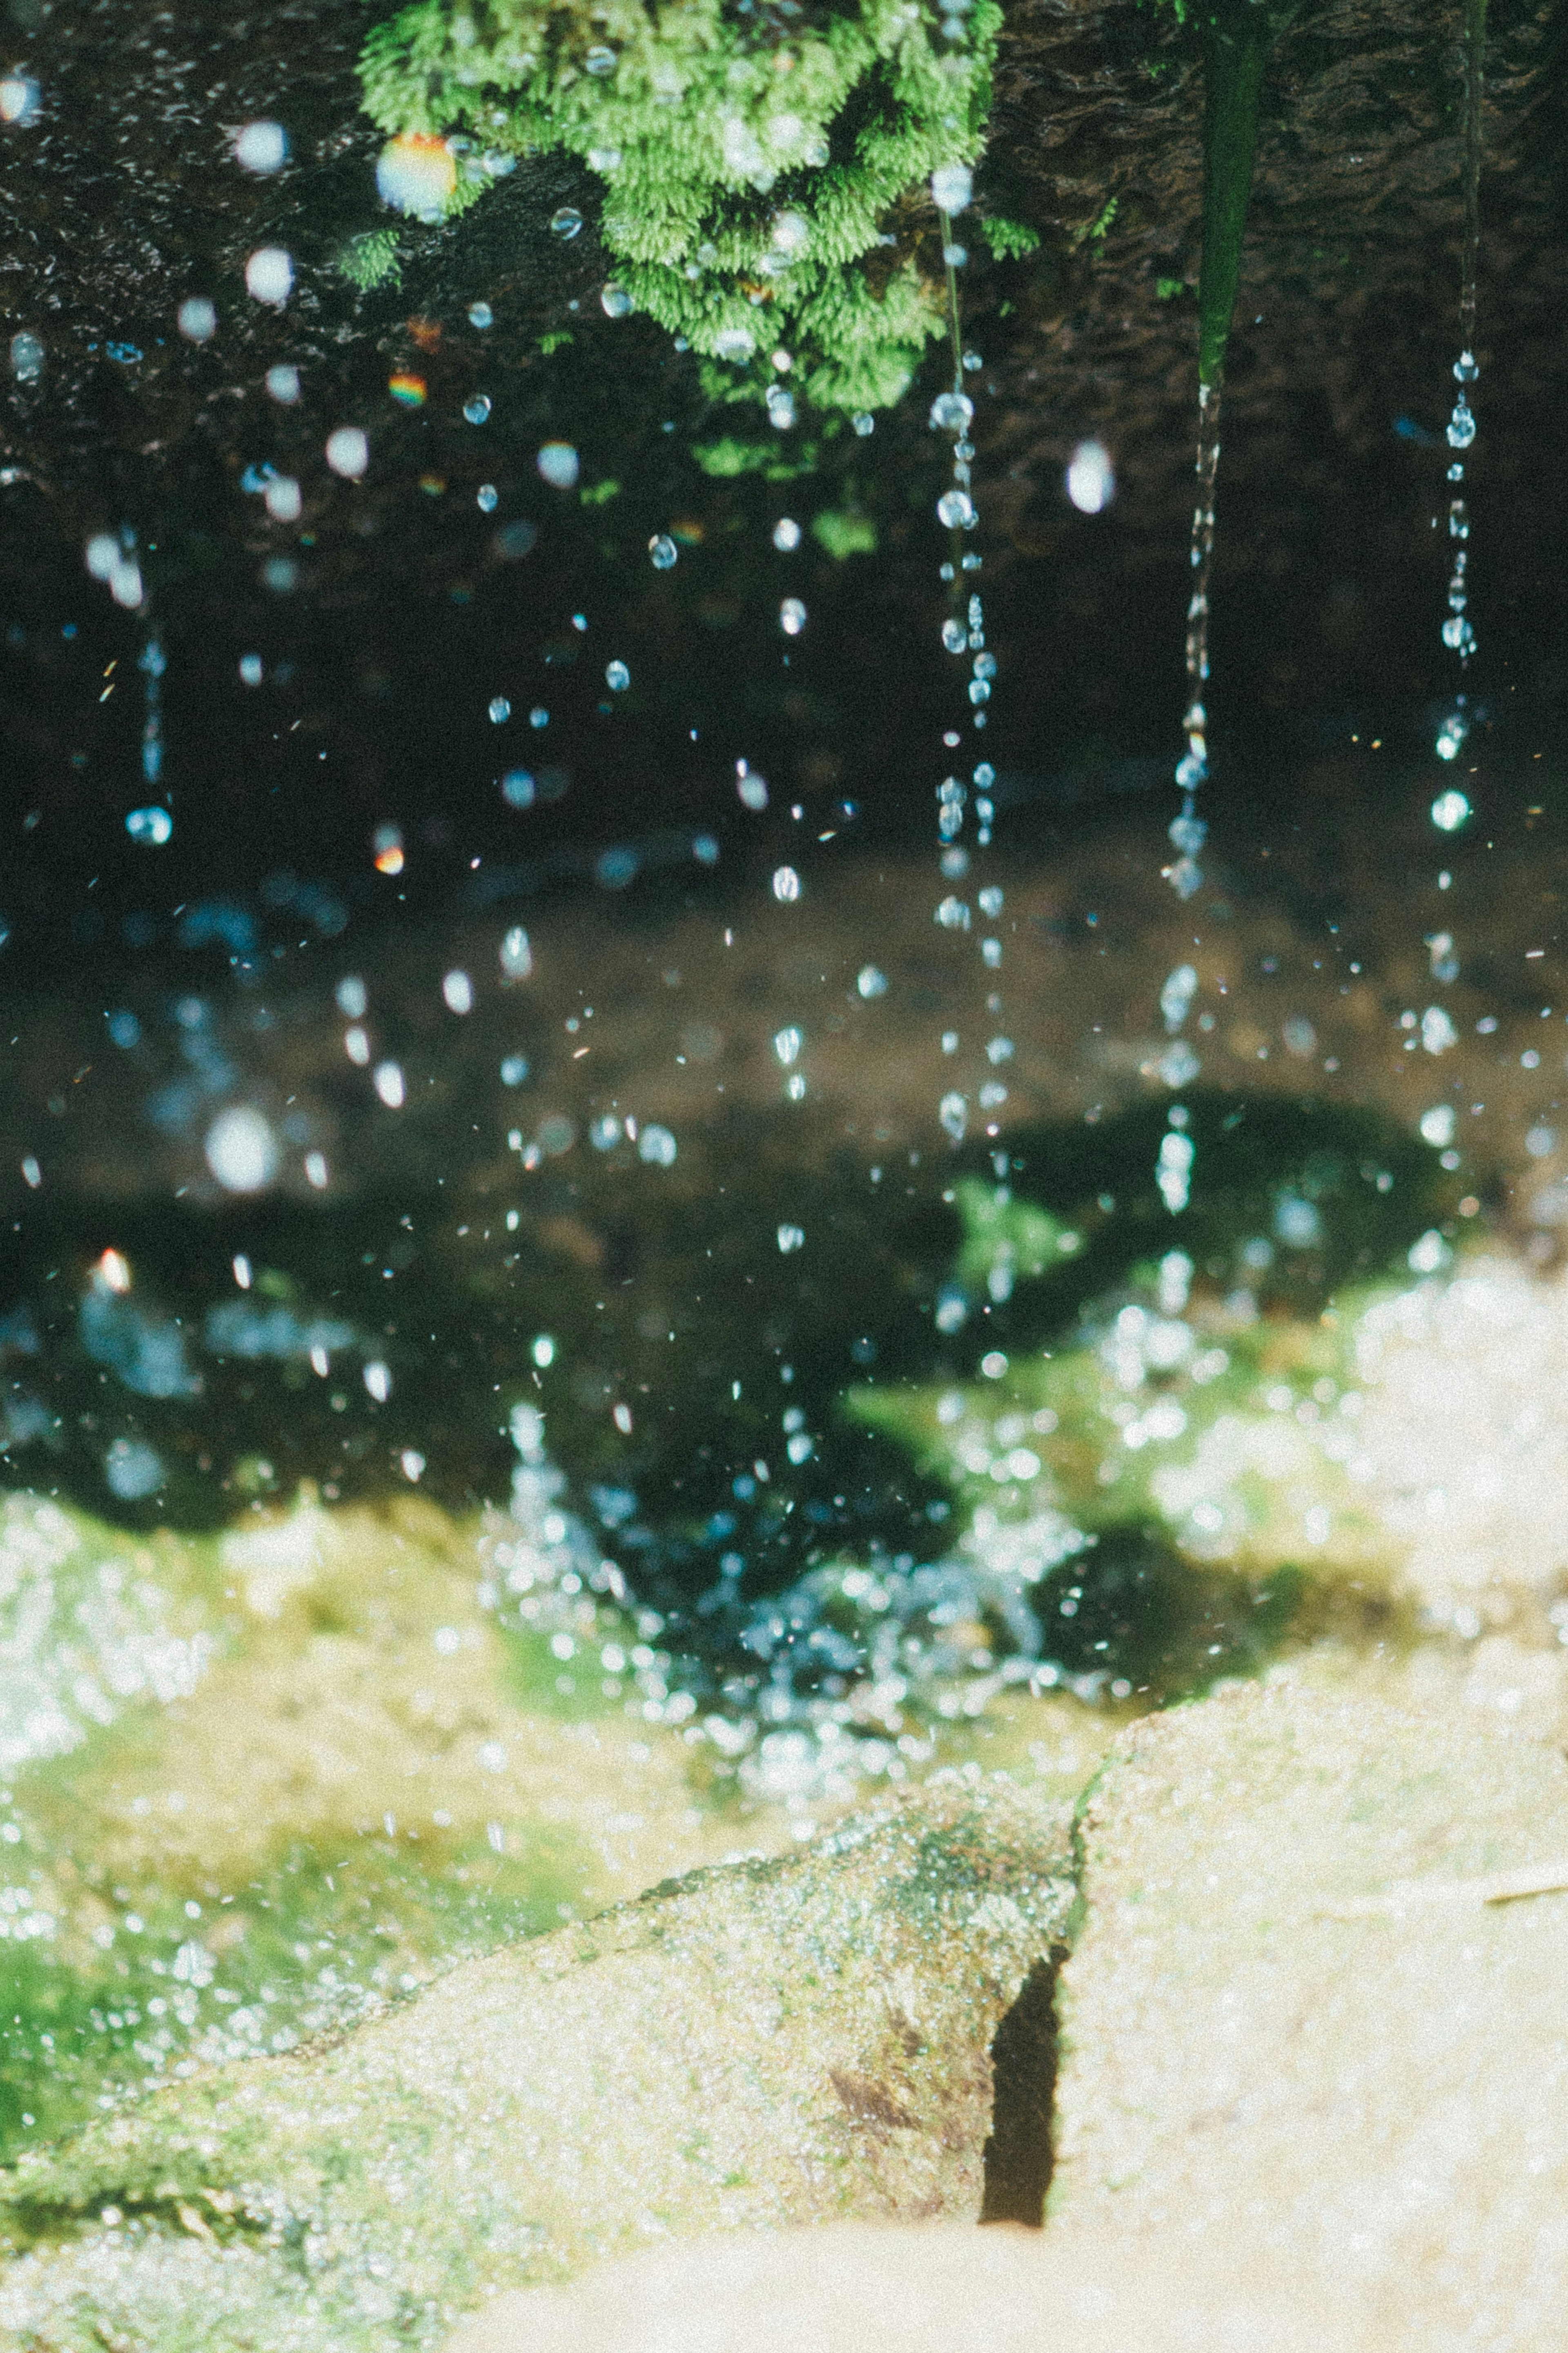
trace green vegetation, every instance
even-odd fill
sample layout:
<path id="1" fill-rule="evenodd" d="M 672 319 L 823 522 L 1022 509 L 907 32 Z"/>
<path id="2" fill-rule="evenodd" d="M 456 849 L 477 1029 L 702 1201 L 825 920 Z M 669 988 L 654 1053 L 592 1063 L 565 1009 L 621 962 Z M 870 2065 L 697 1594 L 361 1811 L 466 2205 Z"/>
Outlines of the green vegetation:
<path id="1" fill-rule="evenodd" d="M 835 560 L 843 561 L 852 554 L 875 552 L 879 541 L 876 523 L 868 515 L 850 510 L 824 510 L 815 516 L 810 526 L 813 537 Z"/>
<path id="2" fill-rule="evenodd" d="M 1293 1621 L 1298 1629 L 1389 1591 L 1397 1550 L 1346 1467 L 1359 1451 L 1358 1330 L 1364 1313 L 1417 1269 L 1445 1262 L 1452 1187 L 1420 1148 L 1347 1115 L 1258 1102 L 1243 1108 L 1197 1099 L 1190 1109 L 1201 1176 L 1189 1211 L 1173 1218 L 1154 1189 L 1158 1109 L 1131 1114 L 1094 1149 L 1046 1139 L 1043 1184 L 1072 1214 L 973 1176 L 953 1187 L 963 1233 L 945 1301 L 952 1326 L 985 1306 L 979 1375 L 861 1388 L 848 1400 L 855 1419 L 905 1449 L 922 1475 L 946 1482 L 961 1508 L 960 1549 L 994 1574 L 1013 1575 L 1042 1627 L 1044 1656 L 1121 1689 L 1169 1696 L 1261 1662 Z M 1084 1198 L 1096 1157 L 1100 1179 L 1131 1144 L 1140 1156 L 1126 1191 Z"/>
<path id="3" fill-rule="evenodd" d="M 563 149 L 583 160 L 605 186 L 602 233 L 625 294 L 700 356 L 712 396 L 759 400 L 776 384 L 773 351 L 790 352 L 789 390 L 818 409 L 868 412 L 897 402 L 944 316 L 928 184 L 934 170 L 973 164 L 982 147 L 1001 11 L 996 0 L 952 0 L 941 18 L 917 0 L 863 0 L 838 12 L 787 0 L 686 0 L 679 6 L 616 0 L 592 8 L 531 0 L 418 0 L 369 36 L 360 65 L 367 110 L 408 163 L 407 208 L 431 218 L 467 206 L 514 157 Z M 1038 241 L 1027 227 L 1000 220 L 981 225 L 994 253 L 1022 254 Z M 453 160 L 445 187 L 429 145 L 441 139 Z"/>
<path id="4" fill-rule="evenodd" d="M 1221 385 L 1236 301 L 1255 163 L 1262 79 L 1273 42 L 1297 15 L 1301 0 L 1219 0 L 1208 15 L 1205 30 L 1205 89 L 1203 246 L 1199 296 L 1199 375 L 1201 383 L 1216 391 Z"/>

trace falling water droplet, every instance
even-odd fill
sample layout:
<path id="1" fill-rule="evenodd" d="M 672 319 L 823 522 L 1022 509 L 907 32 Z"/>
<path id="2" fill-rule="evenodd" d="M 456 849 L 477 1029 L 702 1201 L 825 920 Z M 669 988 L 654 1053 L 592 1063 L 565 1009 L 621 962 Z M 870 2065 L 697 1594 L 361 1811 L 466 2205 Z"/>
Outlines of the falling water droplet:
<path id="1" fill-rule="evenodd" d="M 1077 445 L 1066 473 L 1066 488 L 1070 501 L 1077 510 L 1088 515 L 1100 514 L 1110 502 L 1115 492 L 1115 475 L 1110 455 L 1101 443 L 1091 439 Z"/>
<path id="2" fill-rule="evenodd" d="M 584 227 L 583 215 L 572 206 L 563 206 L 556 210 L 552 216 L 549 225 L 552 231 L 565 241 L 574 238 Z"/>
<path id="3" fill-rule="evenodd" d="M 294 283 L 294 269 L 291 256 L 285 248 L 276 246 L 264 246 L 254 249 L 247 259 L 245 271 L 247 289 L 254 300 L 279 308 L 289 301 Z"/>
<path id="4" fill-rule="evenodd" d="M 675 540 L 667 533 L 658 533 L 650 538 L 648 544 L 650 559 L 655 569 L 664 571 L 672 568 L 677 564 L 679 552 Z"/>

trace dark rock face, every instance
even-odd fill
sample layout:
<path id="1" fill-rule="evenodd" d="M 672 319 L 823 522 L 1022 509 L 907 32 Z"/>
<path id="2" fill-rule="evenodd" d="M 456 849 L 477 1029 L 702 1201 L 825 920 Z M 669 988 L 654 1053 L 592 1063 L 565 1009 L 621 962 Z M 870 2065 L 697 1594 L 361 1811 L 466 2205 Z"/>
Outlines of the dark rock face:
<path id="1" fill-rule="evenodd" d="M 39 14 L 24 44 L 39 116 L 6 131 L 8 309 L 46 346 L 41 376 L 10 388 L 0 583 L 13 622 L 2 688 L 17 779 L 41 815 L 15 887 L 142 871 L 118 830 L 139 784 L 140 682 L 126 676 L 145 631 L 79 568 L 89 533 L 128 526 L 139 538 L 152 621 L 171 650 L 163 702 L 182 879 L 250 872 L 281 837 L 321 866 L 360 871 L 369 828 L 393 809 L 443 825 L 453 873 L 504 838 L 497 768 L 545 753 L 524 714 L 550 709 L 549 750 L 577 780 L 564 807 L 537 811 L 532 842 L 601 838 L 648 812 L 712 817 L 736 744 L 805 790 L 899 797 L 911 751 L 940 721 L 933 502 L 942 477 L 923 387 L 868 440 L 830 440 L 807 480 L 709 479 L 687 450 L 735 427 L 651 322 L 603 317 L 593 195 L 558 158 L 527 163 L 458 223 L 405 234 L 402 284 L 363 297 L 331 266 L 345 237 L 383 222 L 353 66 L 364 19 L 328 5 L 180 19 L 124 4 L 81 19 Z M 971 261 L 963 287 L 979 372 L 976 480 L 992 637 L 1005 670 L 994 743 L 1002 756 L 1160 749 L 1177 712 L 1192 443 L 1201 97 L 1196 50 L 1163 11 L 1020 0 L 1005 28 L 984 189 L 1045 238 L 1031 262 Z M 1217 744 L 1360 697 L 1421 699 L 1439 690 L 1441 434 L 1458 329 L 1460 74 L 1455 23 L 1403 0 L 1310 8 L 1279 41 L 1267 83 L 1258 181 L 1229 373 L 1214 634 Z M 1567 64 L 1549 11 L 1515 3 L 1491 12 L 1471 574 L 1486 690 L 1533 685 L 1560 626 L 1560 519 L 1539 488 L 1560 395 L 1565 185 L 1552 128 Z M 879 553 L 836 562 L 809 541 L 786 584 L 770 534 L 784 507 L 854 509 L 875 525 Z M 1120 494 L 1102 518 L 1078 517 L 1060 493 L 1063 460 L 1091 432 L 1112 449 Z M 244 292 L 245 257 L 268 241 L 294 254 L 297 290 L 278 311 Z M 258 117 L 285 123 L 292 161 L 274 178 L 236 165 L 231 133 Z M 321 445 L 345 421 L 370 429 L 371 472 L 353 486 L 327 472 Z M 298 525 L 280 528 L 241 477 L 271 465 L 302 483 Z M 537 447 L 558 437 L 579 448 L 590 504 L 539 480 Z M 775 617 L 784 586 L 808 604 L 811 630 L 784 666 Z M 179 301 L 210 295 L 219 330 L 198 350 L 175 331 Z M 649 535 L 683 521 L 692 527 L 675 572 L 648 569 Z M 610 654 L 630 661 L 635 691 L 606 718 L 602 672 Z M 398 410 L 385 386 L 399 367 L 426 378 L 426 406 Z M 300 368 L 299 404 L 268 398 L 266 370 Z M 564 244 L 546 225 L 566 201 L 590 224 Z M 239 655 L 264 655 L 264 690 L 237 685 Z M 932 233 L 920 204 L 893 224 L 901 240 Z M 461 412 L 477 388 L 496 401 L 480 431 Z M 778 441 L 784 471 L 800 465 L 805 428 Z M 498 735 L 485 713 L 499 691 L 517 714 Z M 484 480 L 500 492 L 493 521 L 474 504 Z"/>

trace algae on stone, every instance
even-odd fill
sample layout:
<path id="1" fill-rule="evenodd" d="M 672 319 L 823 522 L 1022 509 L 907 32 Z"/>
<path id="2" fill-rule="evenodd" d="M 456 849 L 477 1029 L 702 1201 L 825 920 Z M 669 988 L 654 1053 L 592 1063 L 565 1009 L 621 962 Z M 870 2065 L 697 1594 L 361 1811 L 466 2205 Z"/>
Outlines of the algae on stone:
<path id="1" fill-rule="evenodd" d="M 586 1593 L 551 1595 L 537 1625 L 506 1622 L 486 1589 L 500 1575 L 495 1543 L 414 1497 L 383 1513 L 300 1504 L 217 1538 L 131 1537 L 52 1503 L 13 1497 L 0 1510 L 0 1751 L 5 1766 L 0 1935 L 8 1995 L 0 2020 L 0 2153 L 57 2136 L 108 2097 L 193 2065 L 281 2049 L 351 2021 L 459 1958 L 633 1894 L 656 1878 L 787 1834 L 774 1807 L 740 1802 L 715 1753 L 626 1704 L 630 1632 L 616 1608 Z"/>
<path id="2" fill-rule="evenodd" d="M 676 2232 L 856 2216 L 974 2215 L 991 2109 L 990 2042 L 1025 1978 L 1060 1936 L 1069 1904 L 1064 1813 L 1034 1807 L 1006 1784 L 953 1776 L 904 1804 L 858 1819 L 794 1858 L 706 1871 L 596 1919 L 462 1965 L 409 2003 L 322 2047 L 230 2066 L 161 2091 L 56 2152 L 29 2155 L 6 2180 L 3 2223 L 17 2255 L 0 2287 L 0 2329 L 73 2353 L 128 2340 L 166 2353 L 227 2353 L 263 2343 L 310 2353 L 437 2343 L 462 2310 L 501 2287 L 559 2278 L 593 2259 Z"/>

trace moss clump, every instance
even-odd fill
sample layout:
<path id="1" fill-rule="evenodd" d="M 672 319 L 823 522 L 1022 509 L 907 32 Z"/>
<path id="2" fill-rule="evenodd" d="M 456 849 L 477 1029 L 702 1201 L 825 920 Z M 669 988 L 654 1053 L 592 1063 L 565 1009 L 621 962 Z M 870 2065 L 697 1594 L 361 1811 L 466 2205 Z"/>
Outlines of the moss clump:
<path id="1" fill-rule="evenodd" d="M 791 390 L 819 408 L 862 412 L 891 405 L 906 390 L 927 340 L 942 327 L 942 288 L 920 268 L 914 245 L 932 223 L 919 196 L 935 169 L 972 164 L 982 146 L 1001 10 L 994 0 L 953 0 L 942 18 L 917 0 L 867 0 L 837 11 L 793 0 L 683 0 L 665 6 L 617 0 L 593 8 L 517 0 L 418 0 L 369 36 L 360 66 L 367 110 L 381 127 L 409 144 L 446 134 L 462 153 L 447 211 L 471 201 L 510 157 L 563 149 L 581 158 L 605 186 L 602 233 L 625 293 L 705 360 L 711 396 L 759 399 L 777 382 L 770 354 L 781 343 L 792 352 Z M 1021 253 L 1034 241 L 1029 229 L 997 220 L 987 230 L 994 251 Z"/>
<path id="2" fill-rule="evenodd" d="M 401 282 L 401 267 L 397 232 L 389 228 L 364 232 L 349 238 L 338 250 L 334 259 L 339 271 L 363 292 L 369 292 L 384 284 L 395 290 Z"/>

